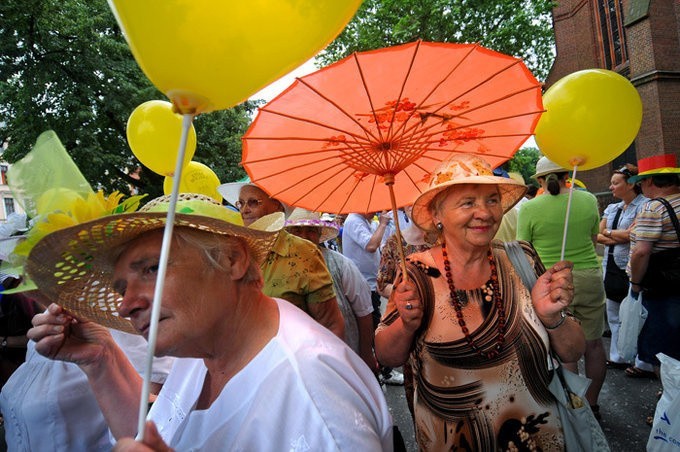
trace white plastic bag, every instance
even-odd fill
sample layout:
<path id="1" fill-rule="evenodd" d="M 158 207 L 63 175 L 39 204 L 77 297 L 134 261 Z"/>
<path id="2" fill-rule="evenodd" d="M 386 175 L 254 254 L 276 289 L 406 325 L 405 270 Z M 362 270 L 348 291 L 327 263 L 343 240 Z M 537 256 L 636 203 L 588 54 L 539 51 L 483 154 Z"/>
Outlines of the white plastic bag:
<path id="1" fill-rule="evenodd" d="M 637 301 L 633 298 L 629 290 L 627 297 L 621 302 L 619 313 L 621 325 L 619 331 L 617 345 L 618 351 L 624 362 L 632 362 L 637 354 L 637 342 L 639 334 L 647 317 L 647 310 L 642 305 L 642 301 L 643 293 L 639 293 Z"/>
<path id="2" fill-rule="evenodd" d="M 647 451 L 652 452 L 680 451 L 680 361 L 672 358 L 660 352 L 657 357 L 661 363 L 661 379 L 663 387 L 663 393 L 656 407 L 652 429 L 647 444 Z"/>

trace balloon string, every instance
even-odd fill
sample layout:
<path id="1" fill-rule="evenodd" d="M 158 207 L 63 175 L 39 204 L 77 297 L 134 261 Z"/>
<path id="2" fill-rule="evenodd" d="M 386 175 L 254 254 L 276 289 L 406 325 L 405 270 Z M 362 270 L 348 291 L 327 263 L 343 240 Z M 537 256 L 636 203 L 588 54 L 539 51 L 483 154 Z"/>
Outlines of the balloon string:
<path id="1" fill-rule="evenodd" d="M 166 218 L 158 271 L 153 299 L 144 376 L 140 400 L 138 420 L 138 429 L 136 440 L 140 442 L 144 440 L 144 428 L 148 410 L 151 383 L 152 367 L 155 350 L 160 312 L 168 260 L 174 225 L 175 213 L 187 142 L 194 115 L 190 114 L 183 114 L 182 130 L 173 180 L 173 184 Z"/>
<path id="2" fill-rule="evenodd" d="M 565 256 L 566 243 L 570 211 L 573 193 L 576 177 L 578 165 L 575 165 L 573 170 L 569 192 L 567 207 L 566 212 L 561 251 L 560 260 L 564 260 Z"/>

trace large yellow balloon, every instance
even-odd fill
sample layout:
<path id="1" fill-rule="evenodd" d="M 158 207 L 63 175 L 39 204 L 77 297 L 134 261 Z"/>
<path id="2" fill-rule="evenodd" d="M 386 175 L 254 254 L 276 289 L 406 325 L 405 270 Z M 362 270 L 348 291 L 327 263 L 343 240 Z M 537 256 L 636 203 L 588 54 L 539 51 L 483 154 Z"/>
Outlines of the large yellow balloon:
<path id="1" fill-rule="evenodd" d="M 164 101 L 155 100 L 146 102 L 138 106 L 129 117 L 127 124 L 127 139 L 133 153 L 144 165 L 156 173 L 166 176 L 170 176 L 174 173 L 180 141 L 182 128 L 182 116 L 173 112 L 172 104 Z M 196 133 L 192 124 L 188 136 L 184 159 L 184 165 L 188 164 L 193 157 L 196 146 Z"/>
<path id="2" fill-rule="evenodd" d="M 634 86 L 624 77 L 612 71 L 601 69 L 590 69 L 573 73 L 559 80 L 544 93 L 543 102 L 546 111 L 541 117 L 535 131 L 535 139 L 542 153 L 554 162 L 566 168 L 571 168 L 576 165 L 583 171 L 601 166 L 617 157 L 633 142 L 640 128 L 642 117 L 642 105 L 640 97 Z"/>
<path id="3" fill-rule="evenodd" d="M 362 0 L 279 0 L 275 1 L 253 0 L 243 1 L 231 0 L 108 0 L 138 63 L 149 79 L 184 113 L 199 113 L 232 107 L 309 59 L 336 37 L 358 8 Z"/>
<path id="4" fill-rule="evenodd" d="M 217 202 L 222 203 L 222 195 L 218 192 L 217 188 L 220 184 L 219 178 L 209 167 L 199 162 L 192 161 L 183 169 L 179 187 L 179 193 L 196 193 L 205 195 L 211 197 Z M 165 177 L 163 186 L 165 195 L 169 195 L 172 191 L 173 177 Z"/>

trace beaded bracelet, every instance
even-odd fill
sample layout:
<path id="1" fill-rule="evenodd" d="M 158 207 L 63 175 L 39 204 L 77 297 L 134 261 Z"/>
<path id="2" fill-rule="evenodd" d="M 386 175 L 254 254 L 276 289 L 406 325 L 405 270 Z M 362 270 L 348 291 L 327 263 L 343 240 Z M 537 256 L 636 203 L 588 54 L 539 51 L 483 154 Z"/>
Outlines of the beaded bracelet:
<path id="1" fill-rule="evenodd" d="M 548 330 L 554 330 L 561 326 L 564 322 L 567 316 L 566 312 L 562 309 L 560 312 L 560 318 L 558 322 L 554 325 L 552 326 L 548 326 L 544 324 L 545 329 Z"/>

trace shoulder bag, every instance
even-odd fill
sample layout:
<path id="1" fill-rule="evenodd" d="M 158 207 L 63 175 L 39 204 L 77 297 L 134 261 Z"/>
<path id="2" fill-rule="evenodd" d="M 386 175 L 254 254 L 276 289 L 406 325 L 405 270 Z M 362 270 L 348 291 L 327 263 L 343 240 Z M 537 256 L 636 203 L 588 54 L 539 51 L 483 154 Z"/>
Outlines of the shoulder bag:
<path id="1" fill-rule="evenodd" d="M 588 452 L 595 451 L 609 451 L 608 442 L 588 403 L 585 402 L 584 395 L 590 384 L 590 380 L 582 376 L 565 369 L 561 364 L 558 357 L 551 352 L 548 358 L 549 363 L 558 363 L 552 367 L 553 376 L 549 385 L 549 389 L 556 401 L 556 406 L 562 425 L 567 452 L 578 451 Z M 536 282 L 537 278 L 519 243 L 515 241 L 503 243 L 507 254 L 512 263 L 526 287 L 531 290 Z"/>
<path id="2" fill-rule="evenodd" d="M 648 266 L 644 276 L 641 282 L 641 286 L 651 294 L 662 294 L 677 293 L 677 287 L 680 282 L 680 247 L 675 248 L 668 249 L 653 253 L 650 256 Z M 651 200 L 657 200 L 664 205 L 668 212 L 678 238 L 680 244 L 680 225 L 676 214 L 671 204 L 665 198 L 655 198 Z"/>
<path id="3" fill-rule="evenodd" d="M 620 302 L 625 298 L 628 293 L 629 285 L 629 279 L 625 270 L 618 267 L 614 260 L 613 254 L 615 245 L 609 245 L 606 259 L 606 272 L 604 276 L 604 285 L 607 298 L 616 302 Z M 612 225 L 611 230 L 616 230 L 622 212 L 622 210 L 619 206 Z"/>

